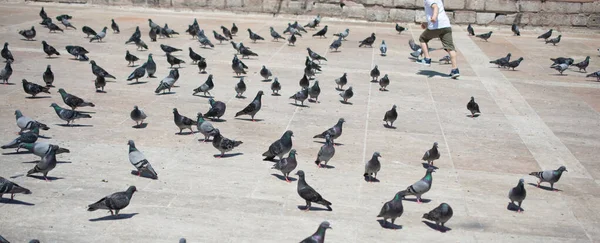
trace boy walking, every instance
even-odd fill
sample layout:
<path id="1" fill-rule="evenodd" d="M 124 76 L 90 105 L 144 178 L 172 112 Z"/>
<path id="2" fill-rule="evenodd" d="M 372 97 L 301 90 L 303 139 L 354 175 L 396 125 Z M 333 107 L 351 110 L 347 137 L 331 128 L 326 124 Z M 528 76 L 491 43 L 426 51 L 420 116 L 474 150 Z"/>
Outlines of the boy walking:
<path id="1" fill-rule="evenodd" d="M 449 77 L 456 78 L 460 76 L 459 70 L 456 63 L 456 54 L 453 42 L 450 21 L 445 11 L 443 3 L 441 0 L 424 0 L 424 6 L 426 14 L 427 23 L 422 23 L 421 26 L 425 30 L 420 36 L 419 40 L 424 58 L 416 61 L 419 63 L 429 66 L 431 65 L 431 60 L 428 49 L 427 43 L 434 38 L 440 38 L 444 49 L 449 53 L 451 59 L 452 69 Z"/>

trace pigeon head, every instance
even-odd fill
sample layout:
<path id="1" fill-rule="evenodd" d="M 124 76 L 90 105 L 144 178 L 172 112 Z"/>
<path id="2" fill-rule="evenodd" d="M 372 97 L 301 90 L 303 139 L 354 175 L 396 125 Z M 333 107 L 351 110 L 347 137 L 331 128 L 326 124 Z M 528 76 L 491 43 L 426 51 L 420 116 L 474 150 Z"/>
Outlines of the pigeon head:
<path id="1" fill-rule="evenodd" d="M 216 101 L 212 98 L 209 99 L 209 104 L 212 106 L 215 102 Z"/>
<path id="2" fill-rule="evenodd" d="M 173 112 L 174 114 L 178 114 L 178 112 L 177 108 L 173 108 Z"/>
<path id="3" fill-rule="evenodd" d="M 339 118 L 338 123 L 340 123 L 340 124 L 345 122 L 345 119 L 343 118 Z"/>
<path id="4" fill-rule="evenodd" d="M 232 23 L 232 27 L 236 27 L 236 24 L 234 23 Z"/>
<path id="5" fill-rule="evenodd" d="M 296 172 L 296 176 L 297 175 L 302 178 L 306 175 L 305 174 L 303 170 L 299 170 Z"/>
<path id="6" fill-rule="evenodd" d="M 523 185 L 524 184 L 524 180 L 522 177 L 519 181 L 518 185 Z"/>
<path id="7" fill-rule="evenodd" d="M 135 105 L 134 108 L 136 110 L 138 110 L 139 109 L 137 105 Z"/>
<path id="8" fill-rule="evenodd" d="M 385 45 L 385 40 L 382 40 L 382 45 Z"/>
<path id="9" fill-rule="evenodd" d="M 525 58 L 521 57 L 517 60 L 521 61 L 524 60 L 524 59 Z"/>
<path id="10" fill-rule="evenodd" d="M 110 21 L 114 23 L 115 22 L 114 19 L 110 19 L 112 20 Z"/>
<path id="11" fill-rule="evenodd" d="M 185 238 L 181 238 L 179 241 L 179 243 L 186 243 L 187 242 Z"/>
<path id="12" fill-rule="evenodd" d="M 66 93 L 66 91 L 62 88 L 61 88 L 57 91 L 62 94 Z"/>
<path id="13" fill-rule="evenodd" d="M 25 79 L 22 79 L 22 83 L 26 84 L 27 83 L 29 82 Z"/>
<path id="14" fill-rule="evenodd" d="M 345 91 L 352 91 L 352 86 L 349 86 L 347 90 Z"/>
<path id="15" fill-rule="evenodd" d="M 14 113 L 17 118 L 21 117 L 22 116 L 23 116 L 20 110 L 15 110 L 15 113 Z"/>
<path id="16" fill-rule="evenodd" d="M 93 60 L 91 60 L 90 63 L 92 65 L 96 65 L 96 62 Z"/>
<path id="17" fill-rule="evenodd" d="M 8 45 L 8 42 L 5 42 L 4 45 L 5 48 L 8 47 L 9 43 Z"/>
<path id="18" fill-rule="evenodd" d="M 257 96 L 262 96 L 264 93 L 261 89 L 257 94 Z"/>
<path id="19" fill-rule="evenodd" d="M 471 97 L 471 101 L 474 101 L 474 97 L 472 95 Z"/>
<path id="20" fill-rule="evenodd" d="M 434 142 L 433 146 L 436 147 L 438 147 L 438 142 Z"/>
<path id="21" fill-rule="evenodd" d="M 289 130 L 287 130 L 283 135 L 283 137 L 288 138 L 294 137 L 293 136 L 293 131 Z"/>
<path id="22" fill-rule="evenodd" d="M 292 156 L 294 156 L 298 154 L 296 150 L 295 149 L 291 149 L 291 151 L 289 153 L 290 158 Z"/>
<path id="23" fill-rule="evenodd" d="M 214 128 L 216 129 L 214 129 L 215 134 L 220 134 L 220 133 L 219 129 Z"/>
<path id="24" fill-rule="evenodd" d="M 374 152 L 373 156 L 376 157 L 382 157 L 379 152 Z"/>
<path id="25" fill-rule="evenodd" d="M 401 192 L 397 192 L 394 198 L 396 200 L 402 200 L 406 195 L 405 196 L 406 192 L 404 191 L 399 191 Z"/>
<path id="26" fill-rule="evenodd" d="M 556 170 L 563 172 L 564 171 L 568 172 L 568 171 L 565 166 L 561 166 Z"/>
<path id="27" fill-rule="evenodd" d="M 137 191 L 137 188 L 135 186 L 131 186 L 127 189 L 126 193 L 127 191 L 127 193 L 132 195 L 133 193 Z"/>
<path id="28" fill-rule="evenodd" d="M 133 140 L 128 140 L 128 145 L 131 147 L 135 147 L 135 144 Z"/>
<path id="29" fill-rule="evenodd" d="M 435 168 L 433 166 L 429 166 L 431 167 L 428 167 L 426 172 L 427 174 L 431 174 L 431 173 L 435 172 Z"/>
<path id="30" fill-rule="evenodd" d="M 332 227 L 331 227 L 329 222 L 327 221 L 323 221 L 320 225 L 319 227 L 322 228 L 328 229 L 332 229 Z"/>
<path id="31" fill-rule="evenodd" d="M 248 32 L 252 32 L 250 28 L 247 29 Z"/>
<path id="32" fill-rule="evenodd" d="M 395 110 L 397 107 L 396 105 L 392 105 L 394 106 L 391 108 Z"/>
<path id="33" fill-rule="evenodd" d="M 53 103 L 49 106 L 51 107 L 58 108 L 59 106 L 55 103 Z"/>
<path id="34" fill-rule="evenodd" d="M 373 33 L 372 32 L 371 37 L 375 37 L 375 33 Z"/>

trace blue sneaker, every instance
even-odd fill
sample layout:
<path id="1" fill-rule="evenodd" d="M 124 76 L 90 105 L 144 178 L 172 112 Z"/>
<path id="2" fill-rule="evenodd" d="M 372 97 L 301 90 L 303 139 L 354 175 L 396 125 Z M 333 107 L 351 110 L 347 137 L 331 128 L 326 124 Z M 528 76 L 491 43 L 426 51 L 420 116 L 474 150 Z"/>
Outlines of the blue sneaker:
<path id="1" fill-rule="evenodd" d="M 456 69 L 452 69 L 450 75 L 449 75 L 450 77 L 455 79 L 459 77 L 460 75 L 459 70 L 457 67 Z"/>
<path id="2" fill-rule="evenodd" d="M 431 58 L 425 58 L 421 59 L 418 59 L 416 62 L 423 65 L 431 66 Z"/>

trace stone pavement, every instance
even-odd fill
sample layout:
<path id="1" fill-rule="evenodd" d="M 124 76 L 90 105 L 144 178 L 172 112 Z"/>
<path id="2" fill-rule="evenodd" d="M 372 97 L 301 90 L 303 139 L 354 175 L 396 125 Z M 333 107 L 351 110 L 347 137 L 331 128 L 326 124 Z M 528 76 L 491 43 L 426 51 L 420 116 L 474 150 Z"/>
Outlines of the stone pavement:
<path id="1" fill-rule="evenodd" d="M 587 72 L 598 71 L 598 31 L 563 30 L 563 42 L 552 47 L 535 38 L 545 30 L 524 28 L 522 37 L 513 37 L 509 29 L 495 29 L 489 43 L 467 36 L 464 25 L 454 27 L 454 38 L 459 52 L 460 80 L 445 78 L 450 66 L 435 62 L 430 68 L 418 65 L 408 58 L 408 40 L 419 36 L 421 29 L 411 24 L 408 31 L 398 35 L 392 24 L 323 18 L 322 25 L 329 25 L 328 39 L 311 38 L 307 33 L 293 46 L 269 40 L 269 25 L 281 32 L 289 21 L 307 22 L 313 16 L 277 16 L 215 12 L 175 12 L 163 10 L 52 4 L 3 4 L 0 8 L 0 32 L 15 56 L 11 85 L 0 86 L 0 128 L 2 144 L 12 140 L 17 130 L 12 112 L 16 109 L 51 126 L 50 130 L 41 132 L 52 142 L 72 151 L 58 156 L 61 162 L 49 175 L 57 179 L 50 182 L 22 176 L 11 180 L 32 190 L 32 195 L 17 195 L 14 202 L 4 198 L 0 203 L 0 234 L 12 242 L 26 242 L 34 237 L 44 242 L 176 242 L 182 236 L 193 242 L 297 242 L 313 233 L 322 220 L 330 221 L 333 229 L 327 232 L 327 242 L 600 242 L 600 211 L 594 209 L 600 202 L 600 165 L 595 153 L 600 146 L 600 83 L 571 68 L 562 77 L 549 67 L 549 57 L 567 56 L 581 62 L 587 55 L 593 56 Z M 208 77 L 188 62 L 188 46 L 207 59 L 209 73 L 215 76 L 214 98 L 227 103 L 226 122 L 212 122 L 228 138 L 245 141 L 229 158 L 215 159 L 216 150 L 208 143 L 199 142 L 200 134 L 180 135 L 172 120 L 173 107 L 190 118 L 209 109 L 208 98 L 190 95 Z M 333 211 L 300 211 L 305 202 L 296 194 L 296 181 L 289 184 L 277 178 L 271 162 L 262 161 L 261 153 L 287 129 L 294 131 L 294 148 L 298 151 L 299 169 L 306 171 L 308 183 L 333 203 Z M 203 49 L 183 31 L 196 18 L 209 37 L 222 25 L 230 27 L 233 18 L 241 30 L 233 40 L 242 41 L 260 56 L 243 61 L 249 66 L 246 99 L 235 99 L 234 85 L 240 80 L 234 77 L 230 65 L 234 51 L 229 43 L 217 44 L 214 49 Z M 431 191 L 424 195 L 429 203 L 404 202 L 405 212 L 396 222 L 403 227 L 399 230 L 382 229 L 375 217 L 384 203 L 425 174 L 420 157 L 437 140 L 441 153 Z M 41 76 L 47 64 L 52 65 L 57 87 L 95 103 L 97 107 L 81 109 L 92 112 L 93 119 L 78 119 L 76 127 L 64 127 L 49 105 L 53 102 L 65 107 L 54 87 L 47 98 L 31 99 L 22 91 L 20 79 L 43 83 Z M 323 63 L 323 72 L 317 75 L 322 91 L 319 103 L 307 103 L 307 107 L 296 107 L 288 97 L 298 91 L 307 46 L 329 59 Z M 316 168 L 314 160 L 322 141 L 311 137 L 334 125 L 340 116 L 347 120 L 329 170 Z M 86 212 L 86 206 L 113 192 L 125 190 L 131 184 L 139 189 L 120 219 L 105 218 L 107 211 Z M 158 44 L 162 43 L 184 49 L 175 55 L 185 60 L 173 95 L 155 95 L 153 91 L 170 69 Z M 108 83 L 104 93 L 95 93 L 89 63 L 74 61 L 64 49 L 65 45 L 81 45 L 90 51 L 89 57 L 118 78 Z M 144 60 L 152 52 L 158 65 L 157 79 L 143 78 L 138 86 L 124 80 L 133 70 L 124 59 L 126 49 Z M 159 173 L 159 181 L 132 176 L 127 156 L 127 140 L 132 139 Z M 24 173 L 33 167 L 36 155 L 16 155 L 8 148 L 1 157 L 0 175 L 6 178 Z M 435 231 L 422 222 L 421 216 L 444 201 L 455 209 L 446 234 Z M 79 29 L 55 34 L 41 28 L 38 13 L 42 5 L 52 18 L 64 12 L 74 16 L 71 22 Z M 568 168 L 553 192 L 536 188 L 529 172 L 556 168 L 562 164 Z M 84 24 L 98 30 L 109 25 L 112 17 L 120 24 L 121 34 L 108 33 L 104 43 L 89 43 L 80 29 Z M 522 214 L 507 210 L 509 189 L 515 186 L 524 177 L 528 193 Z M 368 183 L 363 180 L 364 163 L 375 150 L 383 155 L 379 183 Z M 258 90 L 265 91 L 262 110 L 257 114 L 258 123 L 233 117 L 253 99 Z M 147 18 L 183 33 L 179 36 L 149 43 Z M 340 103 L 334 80 L 346 72 L 355 92 L 351 105 Z M 499 69 L 487 62 L 507 54 L 526 58 L 516 72 Z M 270 82 L 262 82 L 258 70 L 265 64 L 282 83 L 282 96 L 270 96 Z M 392 80 L 387 92 L 378 91 L 378 83 L 370 83 L 369 70 L 375 65 Z M 128 114 L 136 104 L 148 114 L 147 128 L 134 129 Z M 150 51 L 136 51 L 134 45 L 123 45 L 138 24 Z M 352 32 L 338 52 L 329 52 L 332 34 L 349 27 Z M 399 115 L 393 130 L 383 127 L 382 115 L 396 103 Z M 472 120 L 465 107 L 471 95 L 475 97 L 484 114 Z M 34 25 L 39 32 L 35 42 L 23 41 L 17 31 Z M 48 60 L 40 48 L 43 39 L 58 49 L 62 56 Z M 357 42 L 374 32 L 377 36 L 375 48 L 358 48 Z M 268 39 L 254 43 L 248 40 L 247 27 Z M 388 56 L 380 56 L 377 48 L 382 39 L 389 45 Z M 435 60 L 445 55 L 438 50 L 432 54 Z M 477 33 L 493 29 L 475 26 Z"/>

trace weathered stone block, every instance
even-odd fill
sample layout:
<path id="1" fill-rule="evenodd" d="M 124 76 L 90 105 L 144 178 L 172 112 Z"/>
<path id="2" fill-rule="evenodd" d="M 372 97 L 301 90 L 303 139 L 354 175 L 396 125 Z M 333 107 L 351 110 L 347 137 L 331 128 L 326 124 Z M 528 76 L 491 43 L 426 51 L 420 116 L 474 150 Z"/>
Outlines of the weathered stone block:
<path id="1" fill-rule="evenodd" d="M 370 21 L 381 21 L 379 22 L 387 21 L 389 16 L 389 10 L 386 9 L 382 7 L 377 8 L 371 7 L 372 8 L 367 8 L 366 13 L 366 19 Z"/>
<path id="2" fill-rule="evenodd" d="M 414 21 L 417 23 L 427 22 L 427 19 L 424 11 L 420 10 L 416 10 L 415 13 L 415 17 Z"/>
<path id="3" fill-rule="evenodd" d="M 207 6 L 211 8 L 223 9 L 226 8 L 225 1 L 226 0 L 208 0 L 207 2 Z M 149 1 L 151 0 L 147 0 Z"/>
<path id="4" fill-rule="evenodd" d="M 600 27 L 600 15 L 596 14 L 592 15 L 590 15 L 587 21 L 587 26 L 590 27 Z"/>
<path id="5" fill-rule="evenodd" d="M 391 21 L 400 22 L 414 22 L 415 18 L 416 10 L 400 9 L 390 9 L 390 19 Z"/>
<path id="6" fill-rule="evenodd" d="M 98 5 L 108 5 L 110 4 L 110 0 L 92 0 L 88 2 L 90 2 L 90 3 Z"/>
<path id="7" fill-rule="evenodd" d="M 312 8 L 312 12 L 316 14 L 320 14 L 326 16 L 337 16 L 341 15 L 342 10 L 339 4 L 320 3 L 316 3 Z"/>
<path id="8" fill-rule="evenodd" d="M 357 5 L 347 6 L 343 8 L 342 15 L 352 18 L 364 18 L 366 14 L 366 10 L 364 6 L 359 4 L 360 5 Z"/>
<path id="9" fill-rule="evenodd" d="M 445 11 L 446 10 L 463 10 L 465 7 L 465 0 L 445 0 L 443 3 Z"/>
<path id="10" fill-rule="evenodd" d="M 111 0 L 110 3 L 110 4 L 115 5 L 131 5 L 134 3 L 130 0 Z M 143 3 L 135 4 L 139 6 L 147 4 L 146 3 L 146 1 L 144 0 L 141 2 Z"/>
<path id="11" fill-rule="evenodd" d="M 476 18 L 476 20 L 477 24 L 481 24 L 485 25 L 489 24 L 494 21 L 495 17 L 495 13 L 477 13 Z"/>
<path id="12" fill-rule="evenodd" d="M 241 0 L 222 0 L 226 2 L 226 7 L 229 8 L 241 8 L 243 5 L 243 1 Z"/>
<path id="13" fill-rule="evenodd" d="M 383 0 L 356 0 L 355 2 L 368 5 L 383 5 Z"/>
<path id="14" fill-rule="evenodd" d="M 574 15 L 570 15 L 571 23 L 571 25 L 576 26 L 580 26 L 584 27 L 587 26 L 588 16 L 584 14 L 572 14 Z"/>
<path id="15" fill-rule="evenodd" d="M 535 26 L 565 26 L 570 25 L 570 18 L 569 18 L 562 14 L 550 13 L 530 13 L 528 14 L 529 18 L 529 24 Z"/>
<path id="16" fill-rule="evenodd" d="M 503 14 L 496 16 L 494 22 L 493 20 L 493 24 L 512 25 L 515 21 L 517 14 Z"/>
<path id="17" fill-rule="evenodd" d="M 263 1 L 264 0 L 243 0 L 243 2 L 244 10 L 249 11 L 255 12 L 259 12 L 262 11 Z"/>
<path id="18" fill-rule="evenodd" d="M 518 7 L 521 12 L 538 12 L 540 11 L 542 7 L 542 3 L 541 1 L 529 0 L 522 0 L 518 2 Z"/>
<path id="19" fill-rule="evenodd" d="M 421 6 L 422 6 L 422 1 L 412 0 L 393 0 L 393 3 L 394 7 L 407 8 L 415 8 Z"/>
<path id="20" fill-rule="evenodd" d="M 283 3 L 277 0 L 263 0 L 263 4 L 262 9 L 263 12 L 273 13 L 277 12 L 277 10 L 281 7 L 278 5 L 283 4 Z M 282 5 L 281 8 L 283 7 Z"/>
<path id="21" fill-rule="evenodd" d="M 518 10 L 518 5 L 516 1 L 514 0 L 487 0 L 485 3 L 484 9 L 489 12 L 517 12 Z"/>
<path id="22" fill-rule="evenodd" d="M 286 13 L 293 14 L 300 14 L 304 13 L 304 2 L 292 1 L 290 1 L 287 6 L 288 7 L 282 7 L 282 11 Z"/>
<path id="23" fill-rule="evenodd" d="M 394 7 L 394 0 L 382 0 L 383 1 L 382 4 L 384 7 Z"/>
<path id="24" fill-rule="evenodd" d="M 454 19 L 455 23 L 462 24 L 472 23 L 476 23 L 476 21 L 477 13 L 474 11 L 455 11 L 454 14 Z"/>
<path id="25" fill-rule="evenodd" d="M 553 2 L 547 1 L 542 4 L 542 9 L 544 12 L 559 13 L 579 13 L 581 9 L 581 3 L 567 2 Z"/>
<path id="26" fill-rule="evenodd" d="M 484 10 L 485 4 L 485 0 L 466 0 L 465 5 L 465 9 L 470 10 Z"/>
<path id="27" fill-rule="evenodd" d="M 581 10 L 581 12 L 586 13 L 596 13 L 600 12 L 600 1 L 593 1 L 595 2 L 586 3 L 582 3 Z"/>

